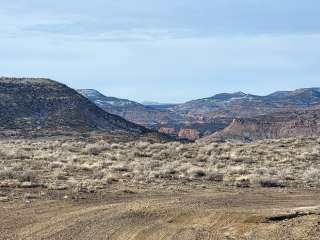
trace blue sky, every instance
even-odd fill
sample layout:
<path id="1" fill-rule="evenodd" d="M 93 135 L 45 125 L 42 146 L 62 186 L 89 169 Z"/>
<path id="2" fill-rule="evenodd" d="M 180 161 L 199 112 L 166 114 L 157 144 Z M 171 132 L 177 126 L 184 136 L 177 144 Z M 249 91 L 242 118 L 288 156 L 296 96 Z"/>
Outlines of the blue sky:
<path id="1" fill-rule="evenodd" d="M 139 101 L 148 100 L 167 102 L 181 102 L 192 99 L 206 97 L 222 92 L 242 91 L 255 94 L 267 94 L 276 90 L 289 90 L 302 87 L 320 86 L 320 2 L 316 0 L 191 0 L 74 0 L 0 0 L 0 76 L 21 76 L 48 77 L 67 84 L 74 88 L 94 88 L 108 95 L 131 99 Z"/>

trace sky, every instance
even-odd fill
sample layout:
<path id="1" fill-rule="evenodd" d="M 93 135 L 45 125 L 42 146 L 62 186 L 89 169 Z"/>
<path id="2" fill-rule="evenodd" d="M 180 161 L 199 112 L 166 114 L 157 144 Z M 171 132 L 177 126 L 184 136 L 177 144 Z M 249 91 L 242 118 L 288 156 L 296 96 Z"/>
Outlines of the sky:
<path id="1" fill-rule="evenodd" d="M 253 94 L 265 95 L 278 90 L 291 90 L 303 87 L 320 87 L 320 0 L 314 0 L 167 0 L 0 0 L 0 75 L 14 77 L 46 77 L 64 83 L 73 88 L 91 88 L 96 89 L 107 95 L 139 101 L 152 101 L 178 103 L 193 99 L 208 97 L 218 93 L 242 91 Z"/>

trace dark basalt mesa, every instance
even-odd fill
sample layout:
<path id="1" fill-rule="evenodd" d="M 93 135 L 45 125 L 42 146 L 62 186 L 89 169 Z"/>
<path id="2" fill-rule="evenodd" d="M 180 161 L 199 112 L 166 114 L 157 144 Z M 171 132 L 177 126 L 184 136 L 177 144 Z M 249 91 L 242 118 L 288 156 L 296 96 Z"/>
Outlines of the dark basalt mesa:
<path id="1" fill-rule="evenodd" d="M 114 134 L 118 133 L 138 136 L 145 134 L 159 134 L 146 128 L 130 122 L 118 116 L 108 113 L 97 106 L 74 90 L 60 83 L 47 79 L 19 78 L 8 78 L 2 77 L 0 80 L 0 132 L 11 133 L 9 132 L 24 134 L 44 132 L 69 132 L 73 131 L 78 132 L 95 131 L 106 132 Z"/>

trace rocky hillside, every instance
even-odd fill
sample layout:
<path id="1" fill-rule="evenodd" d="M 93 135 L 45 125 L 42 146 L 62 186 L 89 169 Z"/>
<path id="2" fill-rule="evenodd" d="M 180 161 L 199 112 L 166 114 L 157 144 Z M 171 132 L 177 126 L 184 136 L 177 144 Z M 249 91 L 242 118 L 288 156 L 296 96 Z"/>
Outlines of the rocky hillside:
<path id="1" fill-rule="evenodd" d="M 145 128 L 137 125 L 133 123 L 129 122 L 118 116 L 107 113 L 71 88 L 57 82 L 47 79 L 7 78 L 1 77 L 0 82 L 0 130 L 5 131 L 13 130 L 22 132 L 48 130 L 78 131 L 93 130 L 99 130 L 111 132 L 115 131 L 124 132 L 130 134 L 142 134 L 150 131 Z"/>
<path id="2" fill-rule="evenodd" d="M 221 131 L 215 133 L 200 140 L 200 142 L 209 142 L 230 140 L 251 141 L 265 139 L 274 139 L 294 137 L 309 137 L 320 136 L 320 108 L 301 110 L 297 111 L 276 113 L 245 119 L 235 119 L 228 127 Z"/>
<path id="3" fill-rule="evenodd" d="M 95 90 L 91 89 L 81 89 L 77 91 L 101 108 L 108 112 L 122 117 L 128 120 L 137 124 L 142 125 L 148 128 L 152 128 L 157 129 L 158 126 L 161 125 L 176 121 L 178 117 L 172 112 L 168 111 L 164 109 L 156 109 L 151 107 L 145 106 L 139 103 L 129 100 L 106 96 Z"/>

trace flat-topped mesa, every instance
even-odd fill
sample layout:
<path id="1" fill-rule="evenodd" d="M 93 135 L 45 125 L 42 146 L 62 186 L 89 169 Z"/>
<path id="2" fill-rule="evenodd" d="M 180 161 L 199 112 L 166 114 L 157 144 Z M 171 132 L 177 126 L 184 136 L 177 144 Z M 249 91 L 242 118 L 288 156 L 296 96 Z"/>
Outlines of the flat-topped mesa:
<path id="1" fill-rule="evenodd" d="M 104 111 L 74 90 L 65 85 L 49 79 L 41 78 L 16 78 L 0 77 L 0 130 L 13 130 L 30 131 L 34 130 L 38 131 L 43 130 L 64 130 L 77 131 L 96 130 L 112 132 L 119 131 L 131 134 L 144 134 L 152 131 L 138 125 L 125 120 L 121 117 L 110 114 Z"/>
<path id="2" fill-rule="evenodd" d="M 18 83 L 22 83 L 27 84 L 25 83 L 42 84 L 52 84 L 57 83 L 56 81 L 46 78 L 35 78 L 23 77 L 19 78 L 15 77 L 6 77 L 2 76 L 1 78 L 0 76 L 0 81 L 3 82 L 9 82 L 14 83 L 12 82 Z"/>

